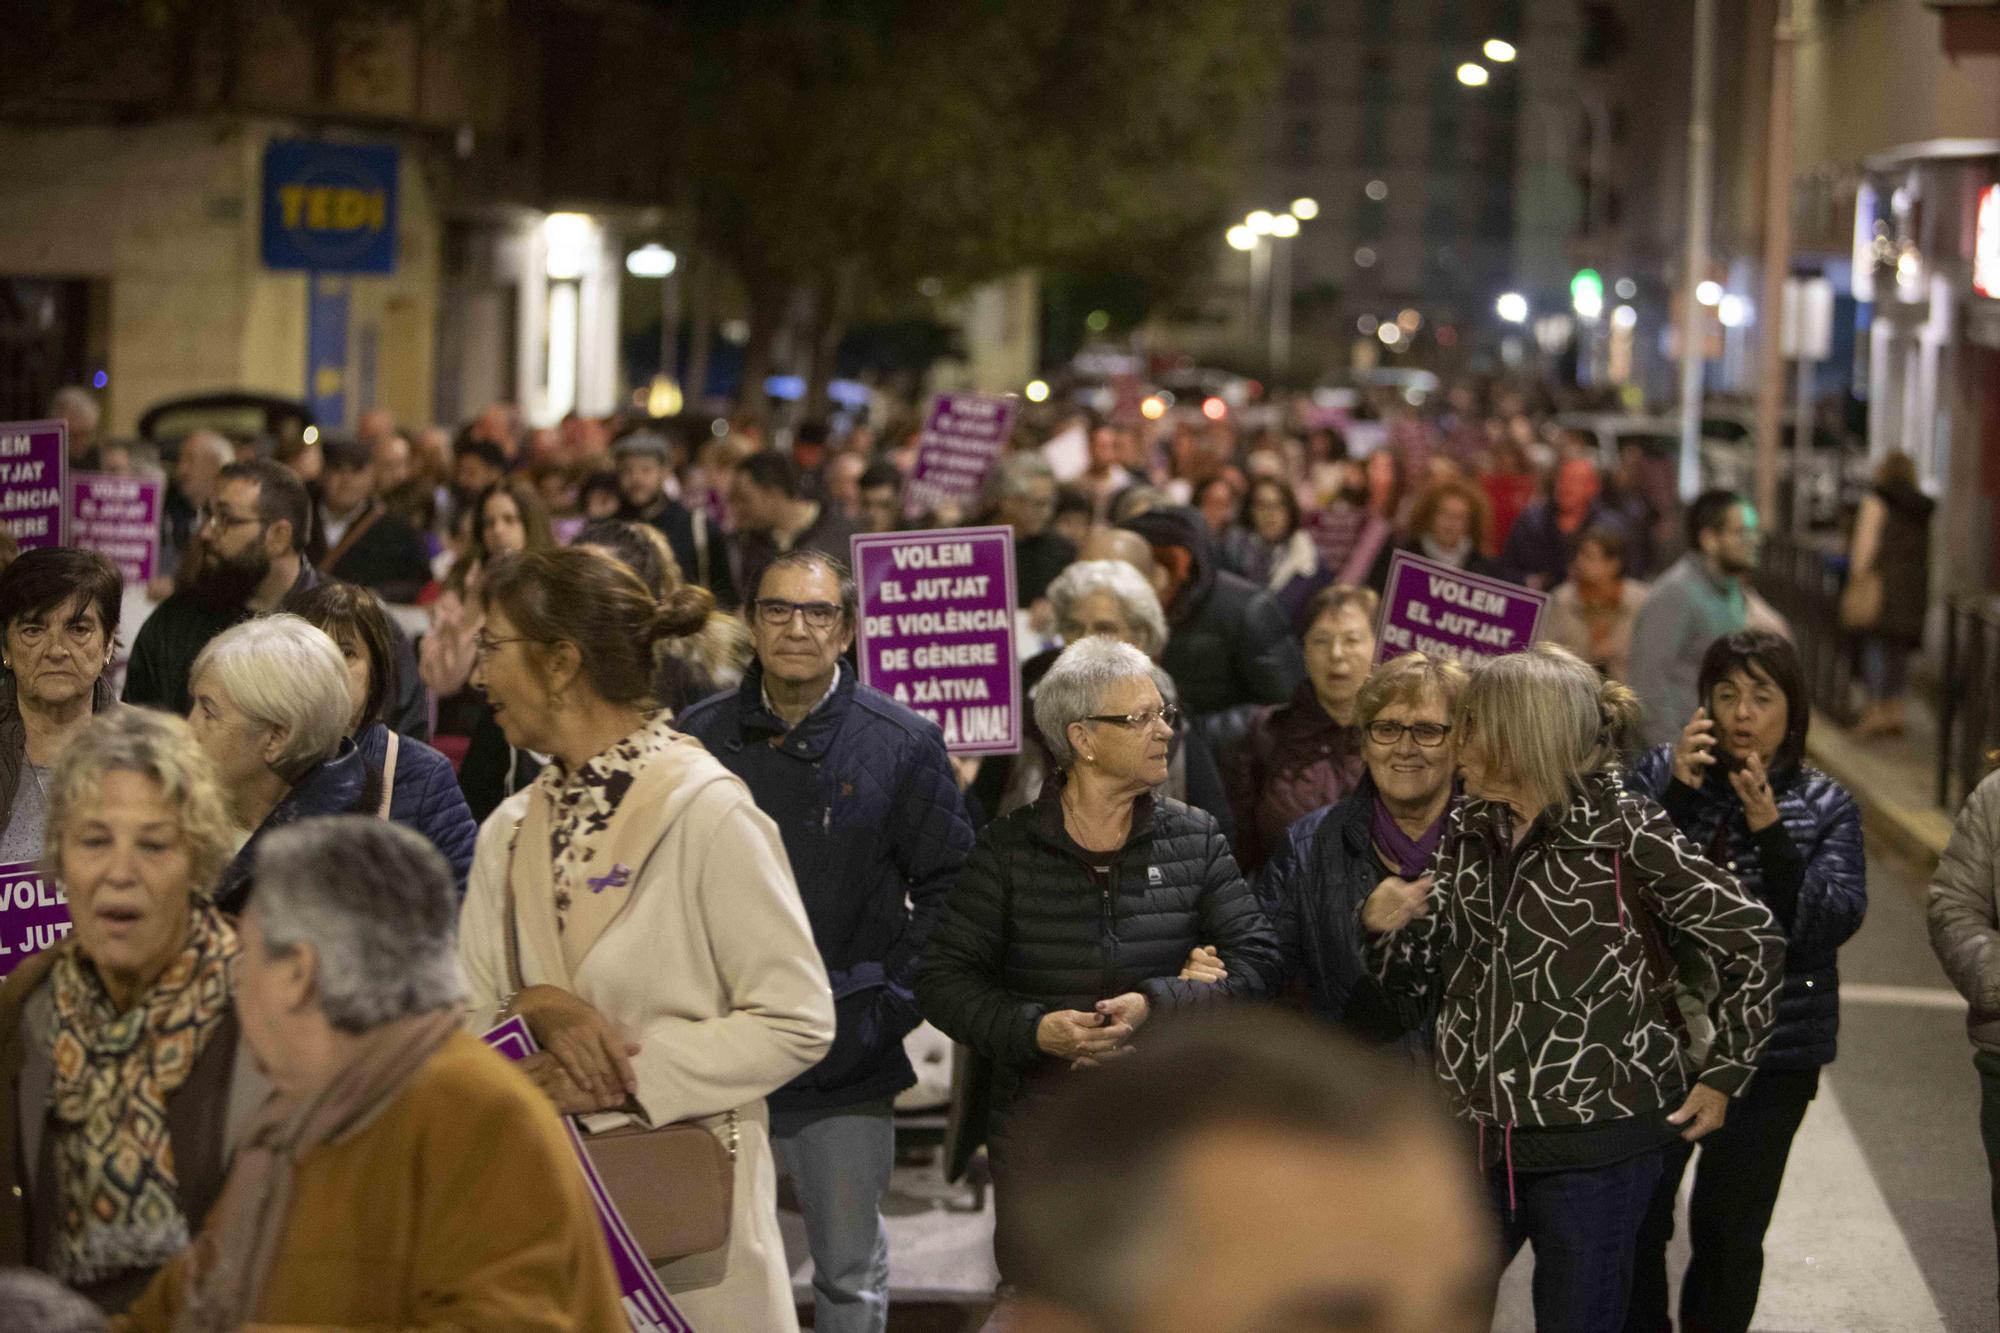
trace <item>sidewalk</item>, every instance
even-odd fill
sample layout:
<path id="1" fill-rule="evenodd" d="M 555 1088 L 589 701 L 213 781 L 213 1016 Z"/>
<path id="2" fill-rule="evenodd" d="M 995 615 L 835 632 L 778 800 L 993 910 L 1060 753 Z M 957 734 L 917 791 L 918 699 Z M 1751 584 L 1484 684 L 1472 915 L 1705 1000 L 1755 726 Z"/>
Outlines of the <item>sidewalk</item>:
<path id="1" fill-rule="evenodd" d="M 1808 759 L 1848 789 L 1862 809 L 1865 833 L 1871 849 L 1901 857 L 1925 880 L 1933 872 L 1951 833 L 1953 814 L 1935 806 L 1937 735 L 1935 714 L 1926 702 L 1913 698 L 1908 704 L 1908 731 L 1898 738 L 1857 738 L 1823 714 L 1815 713 L 1808 735 Z"/>

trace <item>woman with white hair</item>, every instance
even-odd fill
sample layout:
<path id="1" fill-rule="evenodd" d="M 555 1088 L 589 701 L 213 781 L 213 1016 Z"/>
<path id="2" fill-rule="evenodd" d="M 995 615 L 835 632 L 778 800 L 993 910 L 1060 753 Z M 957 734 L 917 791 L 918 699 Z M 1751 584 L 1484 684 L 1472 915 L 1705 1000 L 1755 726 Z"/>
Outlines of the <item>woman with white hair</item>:
<path id="1" fill-rule="evenodd" d="M 118 1326 L 139 1333 L 281 1327 L 509 1329 L 529 1333 L 620 1333 L 630 1326 L 588 1188 L 557 1114 L 527 1076 L 460 1026 L 465 987 L 454 949 L 458 899 L 449 866 L 422 836 L 388 821 L 350 816 L 307 820 L 261 841 L 255 859 L 262 886 L 240 923 L 237 1006 L 244 1039 L 275 1087 L 246 1128 L 220 1199 L 197 1243 L 159 1273 Z"/>
<path id="2" fill-rule="evenodd" d="M 1275 942 L 1213 816 L 1154 792 L 1167 776 L 1169 746 L 1178 709 L 1164 700 L 1151 659 L 1133 646 L 1093 634 L 1064 650 L 1035 693 L 1034 718 L 1057 771 L 1036 802 L 988 825 L 952 891 L 918 978 L 918 1006 L 930 1022 L 993 1063 L 992 1100 L 984 1119 L 998 1190 L 996 1255 L 1006 1278 L 1009 1262 L 1006 1129 L 1017 1109 L 1076 1069 L 1087 1069 L 1125 1054 L 1134 1034 L 1153 1014 L 1220 998 L 1261 996 L 1277 963 Z M 1184 960 L 1200 944 L 1215 945 L 1224 975 L 1218 985 L 1180 979 Z"/>
<path id="3" fill-rule="evenodd" d="M 1156 661 L 1167 638 L 1165 618 L 1156 593 L 1143 575 L 1122 560 L 1091 560 L 1072 563 L 1047 588 L 1057 630 L 1066 645 L 1097 635 L 1128 643 Z M 1215 754 L 1205 736 L 1184 717 L 1177 719 L 1170 748 L 1168 777 L 1161 790 L 1166 795 L 1217 815 L 1225 836 L 1235 841 L 1234 820 Z M 1041 792 L 1052 766 L 1045 746 L 1032 732 L 1020 755 L 984 760 L 968 793 L 976 808 L 1004 815 L 1033 802 Z M 1062 650 L 1052 649 L 1022 664 L 1022 686 L 1029 699 Z M 1171 680 L 1162 674 L 1155 676 L 1168 703 L 1178 703 Z"/>
<path id="4" fill-rule="evenodd" d="M 217 886 L 216 903 L 224 911 L 240 915 L 252 891 L 251 864 L 259 840 L 268 831 L 312 815 L 375 812 L 380 804 L 380 779 L 347 736 L 352 703 L 345 660 L 331 637 L 295 614 L 278 614 L 251 619 L 218 635 L 199 654 L 190 673 L 190 726 L 217 770 L 239 833 L 245 840 Z"/>
<path id="5" fill-rule="evenodd" d="M 1768 909 L 1683 839 L 1658 804 L 1627 789 L 1613 763 L 1617 737 L 1636 711 L 1636 696 L 1563 648 L 1547 644 L 1481 664 L 1459 701 L 1454 722 L 1468 797 L 1451 816 L 1428 874 L 1387 877 L 1363 905 L 1370 961 L 1392 992 L 1437 999 L 1436 1071 L 1454 1113 L 1476 1126 L 1509 1260 L 1526 1243 L 1535 1247 L 1534 1305 L 1539 1333 L 1616 1329 L 1625 1320 L 1640 1225 L 1675 1139 L 1696 1141 L 1723 1125 L 1731 1099 L 1746 1086 L 1772 1030 L 1785 946 Z M 1688 1085 L 1686 1041 L 1660 928 L 1703 957 L 1716 979 L 1713 1043 Z"/>

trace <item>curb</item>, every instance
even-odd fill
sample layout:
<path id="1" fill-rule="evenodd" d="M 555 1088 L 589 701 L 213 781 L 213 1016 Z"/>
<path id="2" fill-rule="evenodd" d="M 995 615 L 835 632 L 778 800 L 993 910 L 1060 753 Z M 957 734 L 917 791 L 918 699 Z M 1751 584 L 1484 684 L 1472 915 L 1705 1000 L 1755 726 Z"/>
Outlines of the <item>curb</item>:
<path id="1" fill-rule="evenodd" d="M 1915 887 L 1920 901 L 1949 839 L 1953 821 L 1947 813 L 1927 803 L 1928 789 L 1921 783 L 1913 794 L 1907 776 L 1871 758 L 1867 744 L 1853 739 L 1823 715 L 1815 714 L 1806 749 L 1809 760 L 1848 790 L 1862 810 L 1864 830 L 1872 850 L 1886 852 L 1905 861 L 1921 876 Z"/>

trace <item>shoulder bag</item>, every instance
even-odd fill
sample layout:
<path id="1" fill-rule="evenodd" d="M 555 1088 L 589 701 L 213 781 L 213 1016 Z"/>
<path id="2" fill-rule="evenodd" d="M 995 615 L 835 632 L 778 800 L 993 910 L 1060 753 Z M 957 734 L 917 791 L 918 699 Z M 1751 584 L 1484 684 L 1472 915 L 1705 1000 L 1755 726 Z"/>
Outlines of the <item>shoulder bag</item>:
<path id="1" fill-rule="evenodd" d="M 582 1136 L 584 1145 L 608 1195 L 647 1259 L 656 1265 L 719 1249 L 729 1241 L 733 1202 L 734 1162 L 738 1146 L 738 1126 L 734 1109 L 713 1120 L 722 1122 L 727 1144 L 702 1121 L 686 1121 L 658 1127 L 635 1125 Z M 517 995 L 525 986 L 521 970 L 511 847 L 507 881 L 506 960 L 510 987 Z"/>

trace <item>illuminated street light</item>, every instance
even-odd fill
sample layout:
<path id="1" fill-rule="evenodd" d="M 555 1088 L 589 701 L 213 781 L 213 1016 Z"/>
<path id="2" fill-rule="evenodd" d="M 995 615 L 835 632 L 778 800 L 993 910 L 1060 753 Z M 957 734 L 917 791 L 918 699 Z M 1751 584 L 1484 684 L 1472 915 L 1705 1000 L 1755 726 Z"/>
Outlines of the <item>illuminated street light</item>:
<path id="1" fill-rule="evenodd" d="M 1317 217 L 1319 213 L 1319 205 L 1315 199 L 1308 197 L 1303 197 L 1293 200 L 1291 206 L 1291 213 L 1298 219 L 1302 221 L 1309 221 Z"/>
<path id="2" fill-rule="evenodd" d="M 650 243 L 626 255 L 625 265 L 628 273 L 635 277 L 653 279 L 665 278 L 673 273 L 677 266 L 677 257 L 674 252 L 656 243 Z"/>
<path id="3" fill-rule="evenodd" d="M 1502 294 L 1496 301 L 1495 311 L 1501 319 L 1509 323 L 1525 324 L 1529 316 L 1529 302 L 1523 294 L 1516 292 L 1508 292 Z"/>
<path id="4" fill-rule="evenodd" d="M 1421 327 L 1423 322 L 1421 313 L 1413 308 L 1406 308 L 1398 314 L 1396 321 L 1397 326 L 1407 334 L 1415 334 Z"/>
<path id="5" fill-rule="evenodd" d="M 1516 59 L 1518 52 L 1514 45 L 1502 39 L 1492 37 L 1484 43 L 1483 52 L 1487 59 L 1495 63 L 1510 63 Z"/>
<path id="6" fill-rule="evenodd" d="M 1636 297 L 1638 288 L 1636 282 L 1628 277 L 1618 279 L 1614 286 L 1615 293 L 1619 299 L 1628 301 Z"/>
<path id="7" fill-rule="evenodd" d="M 542 233 L 545 247 L 545 271 L 548 278 L 559 281 L 580 279 L 588 266 L 597 231 L 595 222 L 586 214 L 560 212 L 547 215 L 542 222 Z"/>
<path id="8" fill-rule="evenodd" d="M 1228 409 L 1224 400 L 1218 397 L 1209 397 L 1204 400 L 1201 410 L 1204 416 L 1210 420 L 1219 421 L 1226 416 Z"/>
<path id="9" fill-rule="evenodd" d="M 1475 62 L 1467 62 L 1458 66 L 1456 73 L 1459 82 L 1468 87 L 1483 87 L 1490 82 L 1490 73 L 1485 67 Z"/>
<path id="10" fill-rule="evenodd" d="M 1274 215 L 1267 210 L 1259 209 L 1248 214 L 1245 220 L 1245 224 L 1252 233 L 1259 235 L 1267 234 L 1272 231 L 1275 220 Z"/>
<path id="11" fill-rule="evenodd" d="M 1298 235 L 1300 228 L 1299 219 L 1290 213 L 1276 215 L 1272 222 L 1271 234 L 1280 238 L 1290 238 Z"/>
<path id="12" fill-rule="evenodd" d="M 1027 383 L 1024 390 L 1025 396 L 1030 402 L 1039 403 L 1046 401 L 1050 395 L 1050 387 L 1044 380 L 1036 379 Z"/>
<path id="13" fill-rule="evenodd" d="M 1376 336 L 1385 346 L 1393 347 L 1402 339 L 1402 330 L 1394 323 L 1384 322 L 1379 325 Z"/>
<path id="14" fill-rule="evenodd" d="M 1696 290 L 1697 301 L 1702 305 L 1715 308 L 1723 301 L 1724 293 L 1721 284 L 1712 280 L 1707 280 L 1698 284 Z"/>
<path id="15" fill-rule="evenodd" d="M 1604 286 L 1600 275 L 1594 269 L 1584 268 L 1577 272 L 1571 282 L 1572 305 L 1577 315 L 1587 321 L 1594 321 L 1602 315 L 1604 306 Z"/>
<path id="16" fill-rule="evenodd" d="M 1744 298 L 1735 294 L 1724 294 L 1718 302 L 1718 318 L 1725 328 L 1738 328 L 1750 322 L 1751 314 L 1749 302 Z"/>
<path id="17" fill-rule="evenodd" d="M 1150 396 L 1143 400 L 1140 406 L 1141 414 L 1148 420 L 1157 420 L 1164 416 L 1167 410 L 1167 405 L 1158 395 Z"/>
<path id="18" fill-rule="evenodd" d="M 1368 182 L 1365 188 L 1365 194 L 1371 201 L 1380 202 L 1386 200 L 1389 190 L 1387 183 L 1379 179 L 1375 179 Z"/>
<path id="19" fill-rule="evenodd" d="M 1612 315 L 1612 322 L 1615 327 L 1622 329 L 1630 329 L 1636 326 L 1638 319 L 1638 313 L 1634 307 L 1622 304 L 1614 308 Z"/>
<path id="20" fill-rule="evenodd" d="M 1257 245 L 1257 237 L 1246 225 L 1238 224 L 1229 228 L 1226 234 L 1227 243 L 1234 249 L 1248 252 Z"/>

